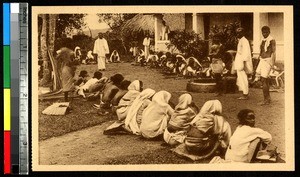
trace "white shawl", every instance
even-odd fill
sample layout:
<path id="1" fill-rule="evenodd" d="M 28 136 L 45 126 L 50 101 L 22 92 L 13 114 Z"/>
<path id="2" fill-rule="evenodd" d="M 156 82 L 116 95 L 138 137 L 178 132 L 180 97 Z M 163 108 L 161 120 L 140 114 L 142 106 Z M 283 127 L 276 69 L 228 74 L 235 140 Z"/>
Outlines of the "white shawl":
<path id="1" fill-rule="evenodd" d="M 140 135 L 140 129 L 137 123 L 136 117 L 139 109 L 142 105 L 144 101 L 144 100 L 148 99 L 155 94 L 155 91 L 152 89 L 146 88 L 148 89 L 146 89 L 140 93 L 137 97 L 133 102 L 131 106 L 128 111 L 125 121 L 125 128 L 129 130 L 134 134 Z"/>

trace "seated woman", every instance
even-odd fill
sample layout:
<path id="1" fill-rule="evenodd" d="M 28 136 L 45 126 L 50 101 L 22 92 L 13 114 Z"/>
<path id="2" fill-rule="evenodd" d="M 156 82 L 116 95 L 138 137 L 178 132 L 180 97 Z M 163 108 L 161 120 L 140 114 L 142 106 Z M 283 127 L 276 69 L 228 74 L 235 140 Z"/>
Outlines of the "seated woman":
<path id="1" fill-rule="evenodd" d="M 201 109 L 198 115 L 193 119 L 191 123 L 191 127 L 187 134 L 187 136 L 185 139 L 185 146 L 189 153 L 193 154 L 207 158 L 213 155 L 215 151 L 219 149 L 221 153 L 225 151 L 229 143 L 229 140 L 231 136 L 231 129 L 229 124 L 224 118 L 221 114 L 222 112 L 222 106 L 219 100 L 210 100 L 205 103 Z"/>
<path id="2" fill-rule="evenodd" d="M 78 46 L 76 46 L 74 50 L 74 53 L 75 61 L 81 62 L 81 56 L 82 56 L 80 47 Z"/>
<path id="3" fill-rule="evenodd" d="M 184 70 L 187 65 L 187 61 L 186 60 L 182 55 L 179 54 L 177 55 L 176 56 L 177 61 L 176 66 L 176 71 L 177 75 L 183 75 Z"/>
<path id="4" fill-rule="evenodd" d="M 141 92 L 133 102 L 131 106 L 128 111 L 125 121 L 125 127 L 128 131 L 133 133 L 134 134 L 140 135 L 140 123 L 141 125 L 142 114 L 145 108 L 150 104 L 151 100 L 150 100 L 155 93 L 156 92 L 152 89 L 147 88 Z"/>
<path id="5" fill-rule="evenodd" d="M 132 103 L 135 99 L 140 93 L 143 89 L 143 82 L 138 80 L 134 80 L 128 87 L 128 91 L 121 99 L 117 107 L 116 106 L 116 111 L 118 118 L 118 120 L 123 121 L 126 117 L 129 109 L 132 104 Z"/>
<path id="6" fill-rule="evenodd" d="M 196 115 L 198 113 L 198 109 L 192 101 L 192 96 L 189 94 L 182 94 L 179 98 L 179 102 L 175 108 L 174 114 L 172 115 L 167 127 L 164 132 L 164 140 L 169 144 L 173 146 L 173 145 L 177 145 L 183 143 L 187 132 L 190 127 L 190 123 Z"/>
<path id="7" fill-rule="evenodd" d="M 119 89 L 120 84 L 124 79 L 124 77 L 120 74 L 116 74 L 112 76 L 111 76 L 109 80 L 105 84 L 101 94 L 100 95 L 100 105 L 94 104 L 93 106 L 98 109 L 99 109 L 101 105 L 102 108 L 110 108 L 111 101 L 112 99 L 118 91 Z"/>
<path id="8" fill-rule="evenodd" d="M 77 87 L 78 91 L 78 94 L 81 95 L 85 98 L 86 96 L 85 97 L 85 92 L 90 92 L 90 87 L 99 81 L 102 77 L 102 73 L 98 71 L 97 70 L 94 74 L 93 78 L 89 79 L 84 85 L 80 86 Z"/>
<path id="9" fill-rule="evenodd" d="M 225 160 L 230 160 L 236 162 L 248 162 L 252 159 L 249 160 L 248 154 L 253 152 L 250 152 L 249 147 L 250 143 L 257 138 L 260 138 L 262 142 L 267 144 L 271 142 L 272 138 L 271 134 L 259 128 L 255 128 L 255 118 L 254 111 L 249 109 L 244 109 L 239 112 L 237 116 L 239 121 L 239 126 L 238 126 L 230 139 L 229 145 L 225 156 Z"/>
<path id="10" fill-rule="evenodd" d="M 193 57 L 190 57 L 186 60 L 187 64 L 185 70 L 184 69 L 183 74 L 186 78 L 187 77 L 195 76 L 200 73 L 200 68 L 201 70 L 202 66 L 197 59 Z"/>
<path id="11" fill-rule="evenodd" d="M 120 57 L 117 51 L 115 50 L 114 50 L 111 55 L 109 61 L 111 62 L 115 62 L 113 63 L 117 62 L 120 62 Z"/>
<path id="12" fill-rule="evenodd" d="M 140 126 L 140 130 L 143 137 L 148 138 L 154 138 L 159 136 L 162 135 L 167 126 L 167 124 L 171 116 L 174 112 L 173 108 L 168 104 L 171 97 L 170 93 L 166 91 L 159 91 L 153 96 L 152 101 L 149 105 L 144 111 L 142 117 L 141 125 Z"/>

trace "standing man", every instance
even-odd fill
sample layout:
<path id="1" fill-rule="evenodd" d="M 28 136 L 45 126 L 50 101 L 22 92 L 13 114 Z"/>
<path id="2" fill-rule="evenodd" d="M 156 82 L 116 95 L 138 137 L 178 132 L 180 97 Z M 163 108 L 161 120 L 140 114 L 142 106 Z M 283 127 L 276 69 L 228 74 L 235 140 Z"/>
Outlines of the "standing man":
<path id="1" fill-rule="evenodd" d="M 106 60 L 106 55 L 109 54 L 109 49 L 107 41 L 103 38 L 103 34 L 102 33 L 98 33 L 98 39 L 95 41 L 94 46 L 93 53 L 97 54 L 98 69 L 101 71 L 103 71 L 107 68 L 105 66 Z"/>
<path id="2" fill-rule="evenodd" d="M 149 55 L 150 49 L 150 38 L 148 33 L 147 33 L 143 41 L 144 49 L 144 53 L 145 59 L 147 59 Z"/>
<path id="3" fill-rule="evenodd" d="M 248 99 L 249 89 L 248 82 L 248 78 L 247 74 L 249 74 L 253 72 L 253 67 L 251 55 L 251 51 L 250 47 L 249 42 L 244 36 L 244 30 L 243 28 L 239 28 L 235 31 L 237 32 L 237 37 L 239 40 L 237 48 L 237 52 L 235 57 L 234 66 L 237 72 L 237 85 L 239 88 L 239 90 L 243 92 L 242 96 L 237 99 L 241 100 L 246 100 Z"/>
<path id="4" fill-rule="evenodd" d="M 269 90 L 269 80 L 268 78 L 271 70 L 274 66 L 276 57 L 276 52 L 275 54 L 276 48 L 276 43 L 272 36 L 270 36 L 270 28 L 267 26 L 263 26 L 261 30 L 262 30 L 263 39 L 262 40 L 260 47 L 260 53 L 259 57 L 260 61 L 256 71 L 256 77 L 255 81 L 257 81 L 259 76 L 260 76 L 263 88 L 264 101 L 258 104 L 261 105 L 269 105 L 271 101 Z"/>
<path id="5" fill-rule="evenodd" d="M 162 21 L 161 37 L 161 40 L 168 40 L 168 36 L 170 32 L 169 26 L 167 26 L 165 21 Z"/>

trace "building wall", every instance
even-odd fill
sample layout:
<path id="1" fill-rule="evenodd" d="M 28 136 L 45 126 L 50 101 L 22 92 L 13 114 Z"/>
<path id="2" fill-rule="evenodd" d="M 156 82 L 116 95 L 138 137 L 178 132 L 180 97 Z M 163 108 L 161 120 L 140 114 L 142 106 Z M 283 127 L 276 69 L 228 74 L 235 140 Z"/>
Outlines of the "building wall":
<path id="1" fill-rule="evenodd" d="M 271 34 L 270 34 L 276 41 L 276 60 L 279 62 L 284 60 L 284 34 L 283 29 L 284 31 L 283 13 L 268 13 L 268 22 L 271 32 Z"/>
<path id="2" fill-rule="evenodd" d="M 185 30 L 189 32 L 192 32 L 193 30 L 193 21 L 192 17 L 193 19 L 192 13 L 187 13 L 189 14 L 185 14 Z"/>
<path id="3" fill-rule="evenodd" d="M 261 13 L 260 16 L 260 29 L 264 26 L 269 26 L 270 28 L 271 34 L 270 34 L 276 41 L 276 61 L 280 63 L 282 63 L 284 60 L 284 23 L 283 19 L 284 19 L 283 13 Z M 262 35 L 260 34 L 260 38 L 262 39 Z M 261 31 L 259 31 L 260 33 L 261 33 Z"/>
<path id="4" fill-rule="evenodd" d="M 166 25 L 168 25 L 171 31 L 180 30 L 184 30 L 185 28 L 185 15 L 181 13 L 181 14 L 179 13 L 177 14 L 165 14 L 163 15 L 163 19 L 166 23 Z"/>

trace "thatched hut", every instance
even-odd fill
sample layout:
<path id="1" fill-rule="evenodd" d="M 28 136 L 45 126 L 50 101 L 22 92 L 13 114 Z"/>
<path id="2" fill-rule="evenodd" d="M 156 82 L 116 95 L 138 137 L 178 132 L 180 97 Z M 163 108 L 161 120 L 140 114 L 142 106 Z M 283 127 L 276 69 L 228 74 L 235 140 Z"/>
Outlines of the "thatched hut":
<path id="1" fill-rule="evenodd" d="M 125 34 L 133 33 L 137 33 L 144 32 L 142 33 L 149 32 L 150 34 L 154 34 L 155 30 L 154 25 L 155 20 L 154 15 L 146 14 L 138 14 L 133 17 L 133 18 L 129 20 L 123 25 L 122 29 L 122 33 Z"/>

